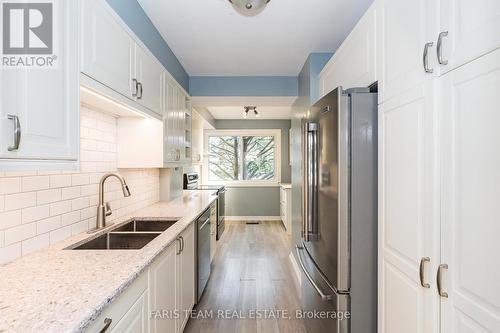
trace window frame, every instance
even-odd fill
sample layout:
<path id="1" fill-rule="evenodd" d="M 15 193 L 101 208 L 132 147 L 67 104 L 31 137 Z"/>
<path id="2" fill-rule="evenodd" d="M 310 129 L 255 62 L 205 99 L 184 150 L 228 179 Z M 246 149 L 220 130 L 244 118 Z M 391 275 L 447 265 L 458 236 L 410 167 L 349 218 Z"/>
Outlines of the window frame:
<path id="1" fill-rule="evenodd" d="M 281 129 L 241 129 L 237 130 L 204 130 L 204 153 L 205 159 L 204 159 L 202 176 L 203 184 L 214 185 L 219 184 L 231 187 L 272 187 L 279 186 L 281 179 Z M 275 166 L 275 177 L 271 180 L 249 180 L 227 181 L 209 181 L 209 136 L 236 136 L 240 137 L 249 136 L 269 136 L 274 137 L 275 151 L 274 150 Z"/>

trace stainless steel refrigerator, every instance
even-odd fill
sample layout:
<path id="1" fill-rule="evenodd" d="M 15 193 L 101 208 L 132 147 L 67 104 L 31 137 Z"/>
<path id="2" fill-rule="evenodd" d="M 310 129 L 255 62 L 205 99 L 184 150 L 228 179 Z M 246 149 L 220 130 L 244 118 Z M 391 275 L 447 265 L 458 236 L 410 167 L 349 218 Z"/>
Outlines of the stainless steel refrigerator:
<path id="1" fill-rule="evenodd" d="M 296 247 L 298 260 L 303 272 L 302 285 L 302 305 L 307 331 L 311 333 L 365 333 L 377 331 L 377 95 L 366 88 L 355 88 L 344 91 L 339 87 L 321 99 L 309 110 L 310 115 L 303 125 L 303 203 L 302 242 Z"/>

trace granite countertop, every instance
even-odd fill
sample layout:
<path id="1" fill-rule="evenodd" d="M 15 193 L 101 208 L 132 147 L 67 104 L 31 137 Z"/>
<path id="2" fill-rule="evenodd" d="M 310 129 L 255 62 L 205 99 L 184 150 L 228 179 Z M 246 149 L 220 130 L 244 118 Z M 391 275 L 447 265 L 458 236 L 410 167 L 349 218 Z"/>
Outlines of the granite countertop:
<path id="1" fill-rule="evenodd" d="M 153 260 L 175 240 L 181 232 L 193 222 L 217 198 L 214 191 L 184 191 L 183 196 L 167 203 L 157 203 L 114 221 L 115 224 L 106 229 L 111 229 L 133 217 L 181 218 L 180 220 L 140 250 L 93 250 L 80 251 L 64 250 L 69 246 L 89 238 L 94 238 L 107 230 L 92 235 L 82 233 L 46 249 L 27 255 L 0 267 L 0 332 L 59 332 L 82 332 L 115 299 L 151 264 Z"/>

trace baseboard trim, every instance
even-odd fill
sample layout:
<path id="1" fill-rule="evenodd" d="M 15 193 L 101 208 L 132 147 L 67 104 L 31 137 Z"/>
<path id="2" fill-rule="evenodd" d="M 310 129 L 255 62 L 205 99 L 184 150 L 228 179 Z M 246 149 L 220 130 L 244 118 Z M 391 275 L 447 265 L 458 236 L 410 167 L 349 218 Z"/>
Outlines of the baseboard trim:
<path id="1" fill-rule="evenodd" d="M 293 252 L 290 252 L 289 257 L 289 259 L 292 265 L 295 275 L 295 281 L 298 283 L 299 291 L 302 283 L 302 275 L 300 269 L 296 260 L 293 254 Z"/>
<path id="2" fill-rule="evenodd" d="M 281 221 L 281 217 L 279 216 L 226 216 L 225 219 L 227 221 Z"/>

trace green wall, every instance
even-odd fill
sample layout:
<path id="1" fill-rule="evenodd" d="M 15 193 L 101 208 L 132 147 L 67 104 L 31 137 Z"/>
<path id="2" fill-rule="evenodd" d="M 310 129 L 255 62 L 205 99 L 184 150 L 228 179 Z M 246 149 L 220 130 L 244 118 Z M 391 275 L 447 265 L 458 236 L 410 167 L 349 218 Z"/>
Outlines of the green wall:
<path id="1" fill-rule="evenodd" d="M 280 194 L 279 187 L 228 187 L 226 195 L 226 216 L 280 216 Z M 289 133 L 291 126 L 291 120 L 221 120 L 219 119 L 215 121 L 215 129 L 281 129 L 281 183 L 289 183 L 291 180 L 291 169 L 289 161 Z"/>

